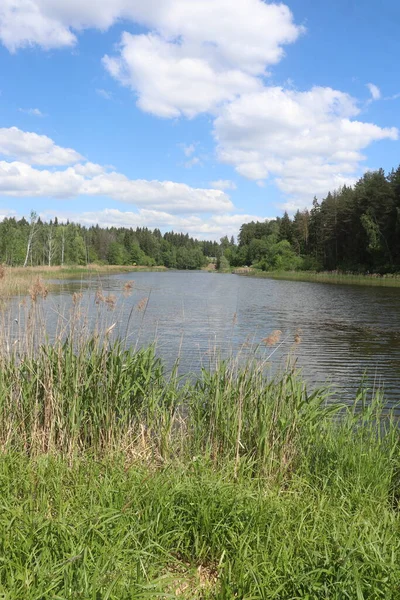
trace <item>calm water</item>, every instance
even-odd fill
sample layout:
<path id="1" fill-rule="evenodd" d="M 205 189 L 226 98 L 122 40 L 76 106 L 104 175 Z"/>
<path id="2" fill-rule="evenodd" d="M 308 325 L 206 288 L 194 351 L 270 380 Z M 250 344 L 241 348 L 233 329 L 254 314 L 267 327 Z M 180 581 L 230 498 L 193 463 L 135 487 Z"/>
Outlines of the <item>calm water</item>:
<path id="1" fill-rule="evenodd" d="M 113 333 L 127 334 L 132 343 L 146 344 L 157 339 L 158 352 L 169 366 L 179 354 L 182 372 L 195 371 L 212 361 L 215 347 L 223 355 L 240 350 L 245 355 L 254 352 L 260 357 L 269 358 L 272 370 L 282 364 L 289 353 L 295 358 L 306 379 L 313 384 L 329 382 L 341 389 L 341 393 L 352 395 L 365 374 L 369 386 L 384 385 L 389 405 L 400 400 L 400 289 L 254 279 L 235 275 L 200 272 L 172 272 L 138 273 L 115 275 L 91 282 L 63 282 L 46 301 L 46 314 L 51 321 L 71 303 L 71 293 L 80 289 L 83 293 L 83 300 L 94 314 L 97 309 L 95 302 L 95 290 L 100 284 L 105 294 L 110 293 L 116 296 L 116 306 L 109 319 L 117 323 Z M 283 343 L 277 349 L 260 344 L 261 340 L 277 329 L 281 330 Z M 134 280 L 132 294 L 126 298 L 122 291 L 125 283 Z M 135 307 L 145 297 L 149 298 L 146 310 L 141 312 Z M 294 344 L 294 335 L 301 328 L 301 344 Z"/>

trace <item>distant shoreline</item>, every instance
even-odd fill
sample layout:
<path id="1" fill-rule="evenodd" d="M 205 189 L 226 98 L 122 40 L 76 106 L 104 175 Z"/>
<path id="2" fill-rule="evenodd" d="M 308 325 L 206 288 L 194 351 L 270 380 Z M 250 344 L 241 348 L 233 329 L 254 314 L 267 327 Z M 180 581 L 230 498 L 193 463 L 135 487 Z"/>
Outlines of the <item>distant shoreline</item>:
<path id="1" fill-rule="evenodd" d="M 384 274 L 386 275 L 372 274 L 364 275 L 351 273 L 339 272 L 286 271 L 276 272 L 265 272 L 250 268 L 247 269 L 239 268 L 232 271 L 234 274 L 251 277 L 304 282 L 314 282 L 335 284 L 356 285 L 386 287 L 400 287 L 400 274 Z"/>

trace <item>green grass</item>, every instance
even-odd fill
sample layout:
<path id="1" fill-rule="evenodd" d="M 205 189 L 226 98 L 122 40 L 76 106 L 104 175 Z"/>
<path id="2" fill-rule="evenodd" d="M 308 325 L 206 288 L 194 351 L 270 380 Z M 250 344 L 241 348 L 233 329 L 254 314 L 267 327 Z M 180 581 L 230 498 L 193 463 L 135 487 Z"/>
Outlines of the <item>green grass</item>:
<path id="1" fill-rule="evenodd" d="M 385 412 L 382 398 L 361 389 L 352 407 L 330 402 L 325 391 L 309 393 L 297 373 L 289 370 L 270 381 L 259 364 L 220 363 L 213 372 L 205 370 L 195 379 L 181 380 L 176 370 L 167 376 L 152 347 L 135 352 L 104 334 L 91 339 L 72 337 L 47 345 L 27 344 L 24 353 L 11 350 L 0 354 L 0 598 L 11 600 L 65 599 L 122 600 L 145 598 L 226 599 L 395 600 L 400 599 L 400 457 L 399 432 L 395 418 Z"/>
<path id="2" fill-rule="evenodd" d="M 289 485 L 282 489 L 244 473 L 238 481 L 233 481 L 228 463 L 218 470 L 205 458 L 151 468 L 136 461 L 130 464 L 123 455 L 97 461 L 92 458 L 78 458 L 71 464 L 59 457 L 48 456 L 33 459 L 9 453 L 0 461 L 2 509 L 0 519 L 1 542 L 0 593 L 5 598 L 35 599 L 40 598 L 101 598 L 124 599 L 173 597 L 179 589 L 183 598 L 311 598 L 332 599 L 353 598 L 394 599 L 399 597 L 400 570 L 399 561 L 399 517 L 387 501 L 385 483 L 372 484 L 372 477 L 358 472 L 356 461 L 363 458 L 356 443 L 357 454 L 349 465 L 340 452 L 337 473 L 324 481 L 294 474 Z M 199 572 L 205 574 L 202 588 Z"/>
<path id="3" fill-rule="evenodd" d="M 396 287 L 400 287 L 400 274 L 392 274 L 380 275 L 376 274 L 364 275 L 358 274 L 337 272 L 335 271 L 331 272 L 295 271 L 276 271 L 265 272 L 255 269 L 251 269 L 247 272 L 238 269 L 236 273 L 245 276 L 283 280 L 327 283 L 336 284 L 362 285 L 369 286 Z"/>

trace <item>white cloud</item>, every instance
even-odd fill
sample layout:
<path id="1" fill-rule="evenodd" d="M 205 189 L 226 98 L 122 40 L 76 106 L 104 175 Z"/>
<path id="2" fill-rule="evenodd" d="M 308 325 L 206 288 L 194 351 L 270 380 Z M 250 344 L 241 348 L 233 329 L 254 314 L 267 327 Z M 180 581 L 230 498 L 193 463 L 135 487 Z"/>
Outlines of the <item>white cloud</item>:
<path id="1" fill-rule="evenodd" d="M 177 214 L 203 213 L 207 212 L 218 213 L 232 210 L 233 206 L 228 196 L 219 190 L 197 188 L 193 188 L 185 184 L 168 181 L 131 180 L 126 176 L 114 171 L 108 172 L 100 166 L 92 163 L 80 164 L 61 170 L 55 170 L 37 169 L 25 163 L 0 161 L 0 194 L 15 197 L 42 197 L 69 198 L 79 196 L 106 196 L 115 200 L 155 210 L 165 210 Z"/>
<path id="2" fill-rule="evenodd" d="M 224 235 L 237 235 L 241 225 L 251 221 L 264 221 L 265 217 L 243 214 L 230 214 L 212 215 L 205 217 L 194 215 L 182 217 L 163 211 L 141 209 L 137 212 L 123 211 L 116 209 L 105 209 L 100 211 L 89 211 L 80 213 L 70 212 L 57 212 L 57 217 L 62 221 L 70 220 L 88 226 L 98 224 L 105 227 L 141 227 L 158 228 L 164 231 L 181 231 L 199 239 L 214 239 L 218 240 Z M 53 212 L 45 211 L 40 216 L 45 219 L 55 218 Z"/>
<path id="3" fill-rule="evenodd" d="M 84 2 L 77 0 L 62 1 L 58 0 L 2 0 L 0 7 L 0 38 L 5 46 L 11 51 L 34 44 L 47 48 L 69 47 L 77 42 L 76 33 L 86 28 L 105 30 L 121 19 L 136 22 L 154 31 L 168 41 L 186 45 L 194 57 L 207 52 L 216 62 L 239 63 L 245 71 L 258 74 L 264 70 L 266 64 L 275 64 L 283 55 L 282 44 L 294 42 L 303 29 L 294 25 L 290 10 L 284 4 L 267 4 L 260 0 L 241 0 L 233 3 L 229 0 L 138 0 L 88 0 Z"/>
<path id="4" fill-rule="evenodd" d="M 181 0 L 96 0 L 79 1 L 41 0 L 2 0 L 0 7 L 0 40 L 12 53 L 19 48 L 36 44 L 46 49 L 72 46 L 77 43 L 77 32 L 87 28 L 105 30 L 120 19 L 137 23 L 148 29 L 150 33 L 135 35 L 125 32 L 122 36 L 119 50 L 114 57 L 105 56 L 104 63 L 109 72 L 123 84 L 133 89 L 138 97 L 138 105 L 144 110 L 165 117 L 185 116 L 192 117 L 199 113 L 213 110 L 223 102 L 234 99 L 238 94 L 256 90 L 261 84 L 257 77 L 264 75 L 268 67 L 278 62 L 283 57 L 283 45 L 293 43 L 304 29 L 295 25 L 291 11 L 283 4 L 266 3 L 262 0 Z"/>
<path id="5" fill-rule="evenodd" d="M 137 105 L 143 110 L 165 118 L 179 117 L 181 115 L 191 118 L 202 112 L 212 111 L 222 103 L 233 99 L 240 93 L 257 89 L 260 85 L 258 79 L 238 69 L 232 68 L 217 70 L 204 57 L 188 55 L 186 47 L 180 44 L 168 42 L 156 34 L 140 35 L 133 35 L 125 32 L 122 37 L 119 56 L 113 57 L 105 56 L 103 60 L 104 66 L 113 77 L 136 92 L 138 96 Z"/>
<path id="6" fill-rule="evenodd" d="M 381 128 L 373 124 L 351 119 L 359 113 L 356 101 L 348 95 L 332 89 L 315 87 L 306 93 L 269 86 L 259 93 L 244 95 L 230 104 L 216 119 L 214 133 L 218 145 L 217 150 L 220 160 L 234 166 L 240 174 L 255 181 L 264 180 L 271 176 L 285 193 L 298 198 L 301 203 L 309 203 L 314 194 L 321 195 L 344 184 L 351 184 L 358 174 L 363 157 L 362 152 L 370 143 L 377 140 L 398 138 L 398 131 L 394 128 Z"/>
<path id="7" fill-rule="evenodd" d="M 74 170 L 76 173 L 85 177 L 93 177 L 97 175 L 103 174 L 107 169 L 100 165 L 95 163 L 87 162 L 83 164 L 78 164 L 74 166 Z"/>
<path id="8" fill-rule="evenodd" d="M 40 117 L 44 117 L 45 115 L 37 108 L 31 108 L 27 109 L 19 108 L 19 110 L 20 112 L 28 114 L 32 116 Z"/>
<path id="9" fill-rule="evenodd" d="M 369 83 L 365 85 L 368 89 L 371 95 L 371 100 L 375 101 L 380 99 L 381 97 L 381 93 L 380 89 L 376 85 L 372 83 Z"/>
<path id="10" fill-rule="evenodd" d="M 210 185 L 214 188 L 222 190 L 235 190 L 237 186 L 236 185 L 233 181 L 229 180 L 224 180 L 220 179 L 222 180 L 218 180 L 210 182 Z"/>
<path id="11" fill-rule="evenodd" d="M 51 14 L 44 9 L 45 2 L 41 2 L 33 0 L 2 0 L 0 7 L 0 38 L 2 42 L 11 52 L 15 52 L 19 48 L 37 44 L 46 49 L 65 46 L 71 46 L 75 43 L 76 39 L 75 35 L 56 17 L 51 16 Z"/>
<path id="12" fill-rule="evenodd" d="M 212 114 L 219 160 L 235 166 L 236 172 L 261 184 L 271 176 L 282 191 L 303 203 L 344 183 L 352 183 L 361 172 L 364 151 L 372 141 L 398 138 L 396 128 L 383 128 L 356 120 L 359 111 L 357 102 L 347 94 L 330 88 L 315 87 L 308 91 L 298 93 L 291 82 L 286 89 L 265 86 L 269 68 L 282 60 L 285 45 L 295 42 L 305 29 L 296 25 L 288 6 L 257 0 L 112 0 L 68 0 L 0 0 L 0 40 L 11 51 L 34 44 L 48 49 L 76 45 L 79 32 L 88 28 L 106 30 L 118 21 L 133 22 L 144 28 L 144 33 L 134 35 L 125 31 L 114 53 L 103 58 L 103 64 L 112 77 L 133 91 L 138 108 L 164 118 L 193 117 L 202 113 Z M 4 153 L 23 161 L 46 165 L 73 163 L 65 157 L 60 162 L 28 161 L 30 154 L 23 156 L 19 153 Z M 118 181 L 115 194 L 130 196 L 130 183 Z M 375 84 L 368 83 L 372 101 L 381 98 L 381 92 Z M 96 175 L 107 190 L 111 173 Z"/>
<path id="13" fill-rule="evenodd" d="M 15 197 L 42 197 L 69 198 L 79 196 L 106 196 L 114 200 L 157 211 L 167 211 L 172 214 L 219 213 L 232 211 L 233 206 L 229 198 L 223 191 L 216 189 L 193 188 L 183 183 L 164 181 L 133 180 L 109 167 L 90 162 L 85 162 L 79 153 L 72 149 L 57 146 L 49 137 L 25 131 L 13 127 L 8 129 L 0 129 L 0 155 L 18 160 L 0 160 L 0 194 Z M 51 169 L 37 168 L 33 165 L 57 167 L 65 166 L 70 163 L 75 163 L 65 168 Z M 200 161 L 195 156 L 190 161 Z"/>
<path id="14" fill-rule="evenodd" d="M 149 34 L 133 35 L 126 32 L 122 35 L 119 51 L 114 57 L 105 56 L 103 62 L 109 73 L 124 85 L 130 87 L 138 96 L 137 104 L 143 110 L 165 118 L 177 117 L 183 115 L 190 118 L 200 113 L 214 111 L 223 103 L 231 100 L 243 93 L 258 90 L 262 84 L 259 76 L 265 75 L 268 67 L 278 62 L 283 57 L 283 45 L 294 42 L 302 32 L 302 28 L 295 25 L 290 10 L 283 4 L 268 4 L 260 0 L 240 0 L 233 3 L 229 0 L 164 0 L 157 3 L 157 10 L 151 15 L 142 16 L 142 20 L 151 30 Z"/>
<path id="15" fill-rule="evenodd" d="M 31 132 L 26 132 L 15 127 L 9 128 L 0 128 L 0 155 L 7 157 L 15 158 L 19 161 L 37 165 L 52 166 L 57 166 L 70 164 L 82 160 L 82 156 L 71 148 L 65 148 L 58 146 L 49 137 Z"/>
<path id="16" fill-rule="evenodd" d="M 133 211 L 122 211 L 118 209 L 109 209 L 76 214 L 63 211 L 56 211 L 60 218 L 69 218 L 86 224 L 99 223 L 103 225 L 144 226 L 179 230 L 205 238 L 214 237 L 218 239 L 222 234 L 236 235 L 238 229 L 243 222 L 263 218 L 251 215 L 234 214 L 235 209 L 228 195 L 221 189 L 194 188 L 182 183 L 167 181 L 132 180 L 109 167 L 90 162 L 78 162 L 70 166 L 46 168 L 34 166 L 28 162 L 47 162 L 58 160 L 65 149 L 59 147 L 49 138 L 11 128 L 11 130 L 0 130 L 0 146 L 2 153 L 14 154 L 29 156 L 30 161 L 0 160 L 0 195 L 4 197 L 19 198 L 23 197 L 63 199 L 81 197 L 106 197 L 129 204 L 133 207 Z M 0 219 L 15 214 L 15 210 L 0 210 Z M 69 149 L 70 157 L 81 158 L 79 154 Z M 54 208 L 51 211 L 53 217 Z"/>

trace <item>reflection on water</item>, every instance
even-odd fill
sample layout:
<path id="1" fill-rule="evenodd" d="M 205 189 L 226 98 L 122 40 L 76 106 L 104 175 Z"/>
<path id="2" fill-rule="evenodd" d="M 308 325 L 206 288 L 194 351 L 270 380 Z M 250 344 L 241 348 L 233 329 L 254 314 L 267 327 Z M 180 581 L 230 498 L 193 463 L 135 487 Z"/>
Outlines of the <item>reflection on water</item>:
<path id="1" fill-rule="evenodd" d="M 198 272 L 170 272 L 154 273 L 138 272 L 99 278 L 92 281 L 61 281 L 46 300 L 46 317 L 53 330 L 60 315 L 69 310 L 74 292 L 82 293 L 82 301 L 94 322 L 97 313 L 96 292 L 100 285 L 104 295 L 114 295 L 116 303 L 114 308 L 110 306 L 115 333 L 128 338 L 131 344 L 146 344 L 156 340 L 158 351 L 168 366 L 180 355 L 181 372 L 196 371 L 202 365 L 207 366 L 217 350 L 223 355 L 240 350 L 244 354 L 256 351 L 259 356 L 269 357 L 272 369 L 281 364 L 290 352 L 295 359 L 306 379 L 315 385 L 328 381 L 346 393 L 354 393 L 364 375 L 371 386 L 384 385 L 389 405 L 399 400 L 400 352 L 400 291 L 395 288 L 385 288 L 331 285 L 249 278 L 234 275 Z M 276 351 L 260 343 L 274 330 L 282 331 L 281 344 Z M 296 333 L 301 329 L 301 343 L 295 344 Z M 126 289 L 126 283 L 133 280 L 133 289 Z M 19 310 L 16 303 L 12 310 Z"/>

